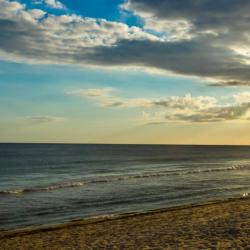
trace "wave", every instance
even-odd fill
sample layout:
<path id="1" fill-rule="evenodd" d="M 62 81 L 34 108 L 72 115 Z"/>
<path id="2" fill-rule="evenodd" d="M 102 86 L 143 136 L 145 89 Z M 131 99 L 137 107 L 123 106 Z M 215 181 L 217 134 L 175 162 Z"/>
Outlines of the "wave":
<path id="1" fill-rule="evenodd" d="M 0 195 L 4 195 L 19 194 L 33 192 L 49 191 L 57 189 L 73 187 L 83 186 L 84 184 L 84 182 L 68 182 L 70 183 L 66 183 L 56 184 L 44 187 L 38 187 L 28 188 L 12 190 L 8 190 L 0 191 Z"/>
<path id="2" fill-rule="evenodd" d="M 79 187 L 90 184 L 100 183 L 104 183 L 118 181 L 122 181 L 131 179 L 148 178 L 160 177 L 178 175 L 200 174 L 204 173 L 215 172 L 232 171 L 239 170 L 245 170 L 250 169 L 250 165 L 234 165 L 229 167 L 223 168 L 198 169 L 194 170 L 187 170 L 187 171 L 179 169 L 177 170 L 168 170 L 156 172 L 144 172 L 140 174 L 136 173 L 137 174 L 117 175 L 109 175 L 91 179 L 87 179 L 76 181 L 66 182 L 57 184 L 53 184 L 48 186 L 42 187 L 35 187 L 11 190 L 6 190 L 0 191 L 0 195 L 18 195 L 26 193 L 52 191 L 57 189 L 61 189 Z"/>
<path id="3" fill-rule="evenodd" d="M 199 173 L 216 172 L 230 171 L 237 170 L 245 170 L 250 169 L 250 165 L 233 165 L 228 167 L 222 168 L 216 168 L 204 169 L 200 169 L 188 171 L 185 172 L 185 174 Z"/>

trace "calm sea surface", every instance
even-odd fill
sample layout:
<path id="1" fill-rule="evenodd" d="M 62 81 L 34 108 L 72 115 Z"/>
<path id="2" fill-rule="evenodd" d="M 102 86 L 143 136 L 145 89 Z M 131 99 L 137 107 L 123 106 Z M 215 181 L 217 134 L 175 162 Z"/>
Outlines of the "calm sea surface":
<path id="1" fill-rule="evenodd" d="M 139 145 L 81 145 L 59 144 L 0 144 L 0 229 L 4 229 L 63 222 L 79 218 L 84 218 L 130 212 L 140 212 L 159 208 L 163 208 L 224 198 L 246 196 L 250 193 L 250 147 L 216 146 L 183 146 Z"/>

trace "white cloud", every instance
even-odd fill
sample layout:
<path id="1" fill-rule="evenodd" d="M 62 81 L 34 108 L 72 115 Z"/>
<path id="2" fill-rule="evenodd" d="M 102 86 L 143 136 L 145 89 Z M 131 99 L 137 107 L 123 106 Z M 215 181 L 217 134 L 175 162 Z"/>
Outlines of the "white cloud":
<path id="1" fill-rule="evenodd" d="M 32 10 L 17 1 L 0 0 L 0 60 L 12 60 L 31 63 L 70 64 L 90 65 L 104 67 L 133 67 L 150 69 L 186 76 L 194 76 L 213 80 L 216 84 L 229 85 L 250 85 L 250 49 L 249 14 L 250 6 L 247 0 L 229 1 L 220 0 L 215 6 L 213 0 L 203 1 L 188 0 L 183 2 L 176 1 L 174 5 L 172 0 L 128 0 L 123 7 L 141 17 L 144 23 L 144 28 L 132 27 L 120 22 L 108 21 L 104 19 L 88 18 L 77 15 L 64 14 L 56 15 L 38 9 Z M 49 5 L 58 8 L 62 8 L 62 3 L 55 0 L 44 0 Z"/>
<path id="2" fill-rule="evenodd" d="M 144 28 L 153 30 L 164 34 L 161 34 L 161 37 L 163 37 L 165 41 L 177 41 L 185 39 L 192 39 L 194 36 L 191 31 L 192 27 L 191 23 L 185 20 L 163 20 L 155 19 L 154 17 L 144 18 L 145 24 Z"/>
<path id="3" fill-rule="evenodd" d="M 143 98 L 125 99 L 117 97 L 111 94 L 117 90 L 113 88 L 94 88 L 92 89 L 79 89 L 67 92 L 67 94 L 76 96 L 85 97 L 93 101 L 99 105 L 99 106 L 114 107 L 126 108 L 137 107 L 147 107 L 152 106 L 152 104 L 150 100 Z"/>
<path id="4" fill-rule="evenodd" d="M 249 120 L 250 116 L 249 112 L 250 108 L 250 94 L 244 92 L 233 96 L 235 101 L 233 104 L 232 102 L 221 104 L 219 100 L 211 96 L 192 96 L 190 93 L 183 96 L 170 96 L 163 98 L 124 98 L 114 95 L 114 89 L 110 88 L 104 88 L 102 89 L 80 89 L 69 92 L 66 94 L 87 98 L 99 106 L 103 107 L 124 108 L 147 108 L 149 111 L 142 110 L 142 121 L 148 123 L 158 123 L 174 121 L 199 122 L 217 122 L 229 120 Z M 154 110 L 158 109 L 158 111 Z"/>
<path id="5" fill-rule="evenodd" d="M 49 7 L 57 9 L 64 9 L 65 7 L 60 1 L 56 0 L 45 0 L 45 2 Z"/>
<path id="6" fill-rule="evenodd" d="M 39 19 L 43 17 L 46 13 L 45 11 L 38 9 L 31 9 L 33 10 L 29 10 L 29 12 L 32 18 L 35 19 Z"/>
<path id="7" fill-rule="evenodd" d="M 106 88 L 98 88 L 84 89 L 80 89 L 67 92 L 67 94 L 76 96 L 89 97 L 91 98 L 96 97 L 102 97 L 107 95 L 115 91 L 115 89 L 110 87 Z"/>
<path id="8" fill-rule="evenodd" d="M 191 32 L 192 28 L 192 23 L 184 19 L 167 20 L 156 18 L 154 14 L 149 12 L 145 12 L 142 10 L 134 9 L 129 0 L 121 5 L 120 6 L 121 10 L 126 12 L 127 11 L 131 11 L 142 19 L 144 23 L 144 29 L 150 31 L 159 33 L 159 37 L 161 38 L 161 41 L 170 41 L 186 39 L 191 39 L 193 36 Z"/>
<path id="9" fill-rule="evenodd" d="M 159 107 L 186 110 L 184 109 L 201 110 L 205 108 L 210 108 L 216 106 L 217 100 L 213 97 L 208 96 L 204 96 L 192 97 L 191 94 L 187 94 L 181 97 L 179 96 L 172 96 L 164 98 L 156 98 L 152 99 L 146 98 L 132 98 L 130 99 L 122 98 L 112 95 L 113 92 L 118 90 L 111 88 L 95 88 L 91 89 L 77 89 L 66 93 L 75 96 L 87 97 L 102 106 L 111 106 L 123 108 L 144 107 Z"/>
<path id="10" fill-rule="evenodd" d="M 66 9 L 66 6 L 59 1 L 57 0 L 33 0 L 32 3 L 35 4 L 39 5 L 44 4 L 48 7 L 50 8 L 57 9 Z"/>
<path id="11" fill-rule="evenodd" d="M 88 58 L 94 52 L 96 47 L 111 47 L 121 40 L 157 40 L 157 37 L 144 31 L 140 28 L 136 27 L 130 27 L 123 23 L 108 21 L 104 19 L 87 18 L 77 15 L 67 15 L 69 14 L 55 15 L 51 14 L 39 9 L 27 9 L 26 6 L 16 1 L 0 0 L 0 33 L 2 34 L 0 38 L 0 59 L 7 60 L 5 59 L 25 62 L 42 63 L 85 64 L 92 64 Z"/>
<path id="12" fill-rule="evenodd" d="M 233 97 L 235 101 L 237 104 L 250 103 L 250 92 L 243 92 L 233 95 Z"/>

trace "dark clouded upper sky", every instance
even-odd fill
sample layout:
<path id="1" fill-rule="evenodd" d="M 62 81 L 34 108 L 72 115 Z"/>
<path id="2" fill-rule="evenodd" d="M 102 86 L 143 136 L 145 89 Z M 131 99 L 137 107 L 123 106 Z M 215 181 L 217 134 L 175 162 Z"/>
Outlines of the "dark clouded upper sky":
<path id="1" fill-rule="evenodd" d="M 88 142 L 173 143 L 218 143 L 249 144 L 250 134 L 246 134 L 249 119 L 250 75 L 250 1 L 246 0 L 121 0 L 63 1 L 49 0 L 22 0 L 18 1 L 0 0 L 0 100 L 1 104 L 0 113 L 4 118 L 0 125 L 2 133 L 0 137 L 1 141 L 43 141 Z"/>

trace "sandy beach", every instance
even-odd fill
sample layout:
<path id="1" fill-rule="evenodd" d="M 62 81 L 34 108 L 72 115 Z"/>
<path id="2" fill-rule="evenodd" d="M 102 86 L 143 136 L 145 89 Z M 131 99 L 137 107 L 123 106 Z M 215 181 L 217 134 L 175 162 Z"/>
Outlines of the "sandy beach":
<path id="1" fill-rule="evenodd" d="M 250 199 L 237 199 L 198 205 L 161 210 L 154 211 L 149 213 L 133 215 L 126 215 L 113 218 L 84 220 L 80 220 L 64 224 L 30 229 L 23 229 L 1 232 L 0 235 L 0 249 L 8 250 L 29 249 L 47 249 L 51 250 L 56 249 L 250 249 Z"/>

